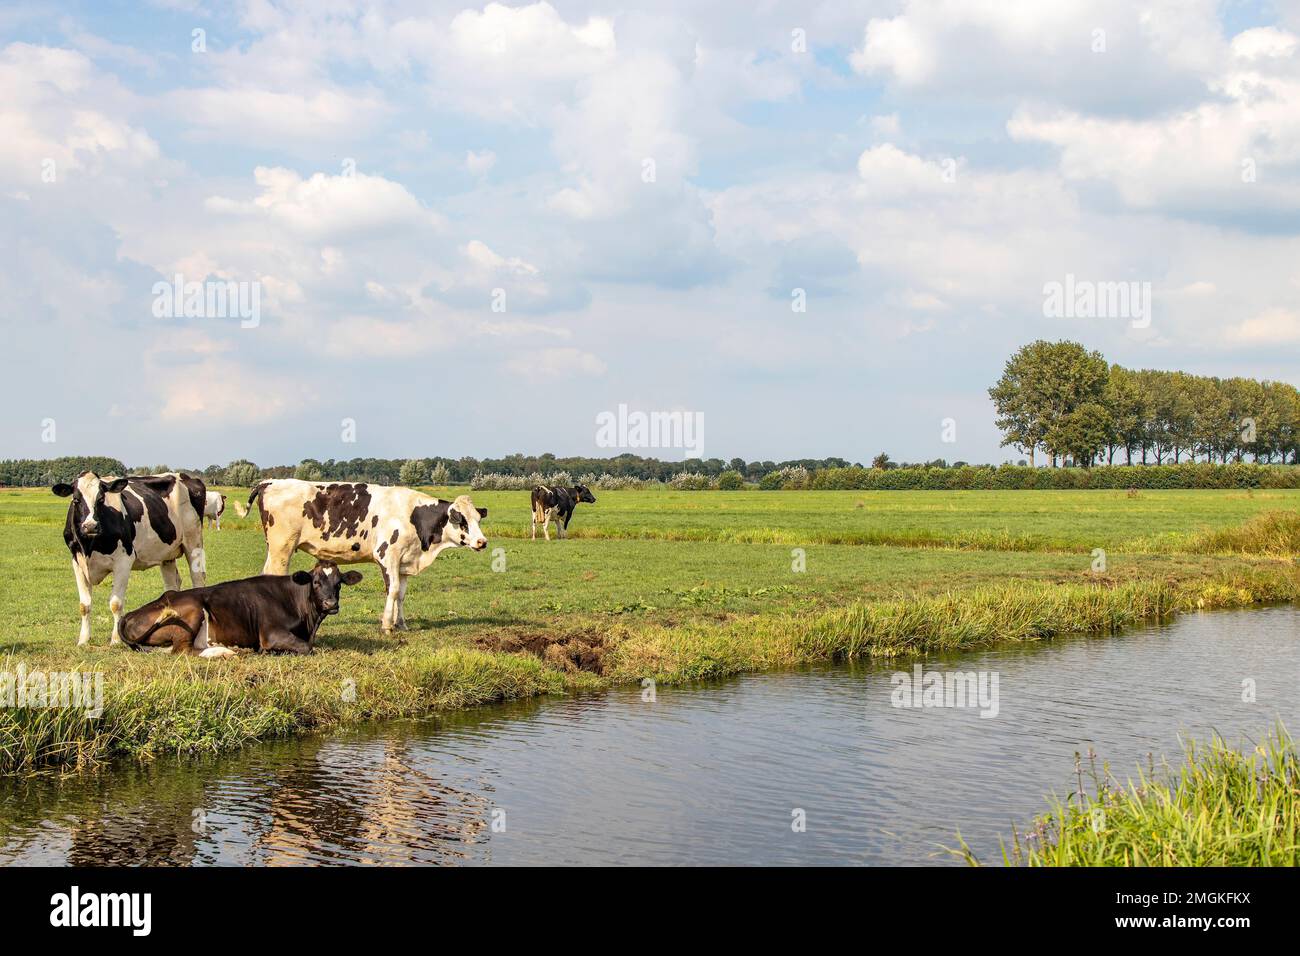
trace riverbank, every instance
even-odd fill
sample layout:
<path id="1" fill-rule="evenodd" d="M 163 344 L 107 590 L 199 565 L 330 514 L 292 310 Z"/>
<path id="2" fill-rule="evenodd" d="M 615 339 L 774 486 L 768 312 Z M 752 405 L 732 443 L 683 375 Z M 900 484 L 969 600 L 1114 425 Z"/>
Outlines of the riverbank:
<path id="1" fill-rule="evenodd" d="M 375 573 L 344 597 L 344 613 L 328 622 L 312 658 L 253 656 L 215 662 L 107 648 L 106 587 L 97 591 L 94 646 L 74 646 L 76 605 L 54 501 L 25 495 L 0 517 L 0 574 L 24 585 L 5 597 L 1 671 L 102 673 L 103 713 L 95 719 L 69 707 L 0 707 L 0 772 L 85 769 L 114 758 L 215 753 L 270 738 L 322 731 L 366 721 L 419 716 L 501 700 L 602 688 L 648 679 L 665 684 L 820 662 L 971 649 L 1002 641 L 1038 641 L 1069 633 L 1115 631 L 1188 611 L 1300 600 L 1300 576 L 1291 557 L 1277 554 L 1275 529 L 1291 525 L 1266 516 L 1275 499 L 1224 498 L 1237 524 L 1184 523 L 1144 529 L 1192 544 L 1218 534 L 1222 553 L 1096 553 L 784 544 L 577 538 L 562 542 L 506 541 L 503 571 L 493 571 L 488 556 L 450 553 L 414 581 L 408 607 L 413 629 L 395 637 L 377 632 L 382 592 Z M 612 513 L 625 527 L 662 522 L 665 500 L 675 505 L 682 525 L 705 525 L 735 534 L 760 533 L 767 502 L 736 492 L 728 509 L 704 508 L 719 495 L 642 496 L 609 492 L 577 517 L 595 534 Z M 211 580 L 256 574 L 263 548 L 253 520 L 207 534 Z M 880 520 L 851 493 L 784 493 L 775 497 L 812 515 L 810 524 L 869 533 Z M 986 506 L 995 499 L 925 493 L 917 525 L 930 513 L 946 512 L 932 524 L 997 534 L 1004 513 Z M 1136 503 L 1122 495 L 1081 492 L 1069 505 L 1079 514 L 1111 515 L 1125 533 L 1141 525 L 1142 508 L 1167 516 L 1189 511 L 1155 493 Z M 517 529 L 527 522 L 527 501 L 500 493 L 481 496 L 505 529 Z M 136 606 L 162 589 L 154 571 L 133 575 L 127 606 Z M 1181 493 L 1199 509 L 1213 493 Z M 1122 544 L 1113 528 L 1093 539 Z M 1036 524 L 1059 520 L 1044 511 Z"/>
<path id="2" fill-rule="evenodd" d="M 1079 789 L 1069 802 L 1057 801 L 1050 812 L 1037 818 L 1024 833 L 1015 833 L 1003 850 L 1003 863 L 1020 866 L 1219 866 L 1300 866 L 1300 755 L 1284 728 L 1280 728 L 1244 754 L 1215 736 L 1207 744 L 1187 743 L 1184 765 L 1176 769 L 1151 767 L 1126 782 L 1119 782 L 1108 767 L 1098 768 L 1095 756 L 1078 769 Z M 980 865 L 968 848 L 964 854 L 968 863 Z"/>

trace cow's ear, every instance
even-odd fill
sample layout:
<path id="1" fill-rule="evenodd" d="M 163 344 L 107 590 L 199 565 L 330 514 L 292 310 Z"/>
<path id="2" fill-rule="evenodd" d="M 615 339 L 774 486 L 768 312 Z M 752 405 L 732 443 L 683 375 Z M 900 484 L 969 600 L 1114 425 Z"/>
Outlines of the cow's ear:
<path id="1" fill-rule="evenodd" d="M 348 585 L 355 585 L 361 582 L 362 578 L 362 574 L 355 570 L 350 570 L 342 575 L 342 582 Z"/>
<path id="2" fill-rule="evenodd" d="M 119 493 L 123 491 L 127 488 L 129 482 L 129 478 L 119 478 L 105 485 L 105 491 L 109 493 Z"/>
<path id="3" fill-rule="evenodd" d="M 480 519 L 486 518 L 488 514 L 488 510 L 485 508 L 476 508 Z"/>
<path id="4" fill-rule="evenodd" d="M 292 574 L 291 579 L 295 584 L 304 585 L 310 585 L 313 581 L 312 575 L 308 571 L 299 570 Z"/>
<path id="5" fill-rule="evenodd" d="M 52 493 L 57 496 L 64 497 L 70 496 L 74 490 L 73 486 L 66 483 L 57 483 L 51 487 Z"/>

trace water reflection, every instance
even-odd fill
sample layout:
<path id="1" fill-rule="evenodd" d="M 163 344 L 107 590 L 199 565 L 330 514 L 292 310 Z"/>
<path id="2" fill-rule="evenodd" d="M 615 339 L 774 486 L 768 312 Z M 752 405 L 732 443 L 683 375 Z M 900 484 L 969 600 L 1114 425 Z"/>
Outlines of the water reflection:
<path id="1" fill-rule="evenodd" d="M 892 666 L 865 665 L 756 676 L 690 688 L 660 689 L 656 703 L 645 703 L 635 688 L 598 696 L 524 702 L 353 734 L 266 745 L 232 757 L 198 763 L 127 766 L 90 776 L 0 781 L 0 862 L 93 865 L 279 864 L 682 863 L 945 863 L 957 829 L 986 858 L 995 859 L 999 837 L 1043 808 L 1044 794 L 1070 790 L 1075 751 L 1093 746 L 1125 778 L 1152 752 L 1177 758 L 1179 732 L 1256 739 L 1279 717 L 1299 727 L 1293 675 L 1300 672 L 1300 609 L 1278 609 L 1186 617 L 1174 624 L 1122 636 L 1010 647 L 927 662 L 926 667 L 997 671 L 1001 694 L 999 717 L 982 720 L 975 709 L 896 709 L 890 703 Z M 1256 681 L 1256 703 L 1242 702 L 1242 680 Z M 797 810 L 808 820 L 805 833 L 790 827 Z"/>

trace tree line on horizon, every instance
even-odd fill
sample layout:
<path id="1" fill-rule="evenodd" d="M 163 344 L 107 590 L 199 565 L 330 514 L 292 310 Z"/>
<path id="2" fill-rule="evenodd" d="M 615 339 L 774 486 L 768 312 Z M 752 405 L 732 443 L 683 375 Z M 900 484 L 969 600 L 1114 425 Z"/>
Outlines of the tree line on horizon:
<path id="1" fill-rule="evenodd" d="M 1248 454 L 1256 464 L 1300 464 L 1300 391 L 1288 383 L 1238 377 L 1216 378 L 1174 371 L 1126 369 L 1075 342 L 1038 340 L 1021 348 L 1009 359 L 999 380 L 990 390 L 1003 443 L 1024 452 L 1032 469 L 1040 450 L 1051 465 L 1118 465 L 1122 455 L 1124 465 L 1243 462 Z M 685 475 L 714 487 L 721 476 L 767 487 L 800 487 L 789 475 L 807 472 L 807 487 L 903 487 L 943 487 L 959 478 L 925 478 L 919 473 L 935 471 L 974 473 L 994 466 L 939 459 L 914 464 L 893 462 L 884 451 L 873 458 L 869 469 L 840 457 L 770 461 L 713 458 L 667 461 L 626 453 L 608 458 L 514 454 L 499 458 L 391 458 L 313 459 L 264 467 L 245 459 L 198 468 L 162 464 L 129 468 L 119 459 L 105 456 L 68 456 L 50 459 L 0 460 L 0 487 L 35 487 L 73 479 L 87 469 L 102 475 L 188 471 L 215 485 L 250 487 L 259 480 L 292 477 L 314 481 L 363 481 L 389 485 L 469 485 L 477 476 L 590 475 L 668 484 Z M 1022 487 L 1044 487 L 1041 479 L 1027 477 L 1001 480 Z M 886 472 L 917 472 L 916 476 L 879 477 Z M 1236 476 L 1231 482 L 1257 481 Z"/>
<path id="2" fill-rule="evenodd" d="M 852 466 L 845 458 L 799 459 L 778 462 L 715 458 L 668 461 L 628 454 L 605 458 L 559 457 L 549 453 L 540 455 L 513 454 L 502 458 L 356 458 L 345 460 L 307 458 L 297 463 L 263 467 L 245 459 L 199 468 L 158 464 L 128 468 L 120 459 L 101 456 L 70 456 L 52 459 L 16 459 L 0 461 L 0 486 L 33 487 L 67 481 L 89 469 L 99 474 L 144 474 L 181 470 L 201 477 L 210 484 L 248 487 L 260 480 L 293 477 L 311 481 L 363 481 L 391 485 L 468 485 L 477 474 L 521 476 L 558 473 L 608 475 L 618 478 L 665 482 L 682 473 L 697 474 L 716 479 L 726 472 L 737 472 L 747 481 L 758 482 L 767 474 L 800 467 L 811 471 Z"/>
<path id="3" fill-rule="evenodd" d="M 1042 451 L 1053 466 L 1071 462 L 1079 466 L 1114 465 L 1121 455 L 1125 464 L 1177 464 L 1186 460 L 1216 463 L 1242 462 L 1248 454 L 1257 464 L 1300 463 L 1300 390 L 1288 383 L 1239 377 L 1224 378 L 1173 371 L 1123 368 L 1076 342 L 1039 340 L 1022 347 L 1008 360 L 1001 377 L 988 391 L 995 406 L 1003 443 L 1023 451 L 1034 466 L 1036 452 Z"/>

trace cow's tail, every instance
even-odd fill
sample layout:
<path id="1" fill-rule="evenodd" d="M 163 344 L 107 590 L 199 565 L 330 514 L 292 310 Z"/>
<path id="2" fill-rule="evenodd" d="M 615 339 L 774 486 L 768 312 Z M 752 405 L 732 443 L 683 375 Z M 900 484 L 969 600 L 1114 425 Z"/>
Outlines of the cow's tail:
<path id="1" fill-rule="evenodd" d="M 260 512 L 262 505 L 261 499 L 266 487 L 266 482 L 259 482 L 252 490 L 247 500 L 247 505 L 241 504 L 237 499 L 234 503 L 235 510 L 239 517 L 246 517 L 250 512 L 252 505 L 256 501 Z"/>

